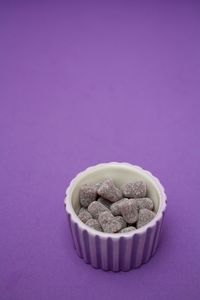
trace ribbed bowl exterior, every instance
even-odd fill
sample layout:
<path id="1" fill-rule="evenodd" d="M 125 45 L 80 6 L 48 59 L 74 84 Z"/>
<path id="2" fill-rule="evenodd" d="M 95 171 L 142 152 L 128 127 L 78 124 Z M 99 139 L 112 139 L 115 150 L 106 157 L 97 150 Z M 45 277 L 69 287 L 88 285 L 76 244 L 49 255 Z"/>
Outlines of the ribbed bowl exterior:
<path id="1" fill-rule="evenodd" d="M 95 268 L 100 268 L 107 271 L 112 271 L 116 272 L 121 271 L 128 271 L 132 269 L 136 268 L 149 261 L 149 260 L 154 254 L 157 248 L 160 236 L 162 226 L 164 218 L 164 212 L 161 217 L 154 226 L 150 227 L 143 233 L 139 234 L 135 233 L 132 237 L 128 237 L 110 238 L 112 237 L 105 238 L 99 237 L 97 233 L 97 235 L 91 235 L 86 229 L 82 230 L 77 223 L 72 220 L 71 215 L 67 212 L 68 219 L 70 226 L 73 242 L 75 249 L 77 253 L 86 263 L 91 264 Z"/>
<path id="2" fill-rule="evenodd" d="M 155 254 L 159 241 L 165 213 L 167 199 L 163 187 L 158 179 L 149 172 L 144 171 L 154 178 L 161 191 L 164 203 L 163 209 L 157 218 L 155 222 L 151 222 L 146 228 L 145 230 L 134 231 L 133 234 L 116 235 L 104 235 L 97 233 L 91 232 L 91 229 L 83 224 L 78 218 L 75 218 L 67 207 L 68 197 L 68 191 L 66 194 L 65 203 L 67 216 L 70 228 L 74 247 L 79 257 L 81 257 L 86 263 L 90 264 L 95 268 L 100 268 L 106 271 L 112 271 L 116 272 L 121 271 L 127 271 L 136 268 L 149 261 L 151 257 Z M 141 169 L 140 167 L 134 166 L 136 168 Z"/>

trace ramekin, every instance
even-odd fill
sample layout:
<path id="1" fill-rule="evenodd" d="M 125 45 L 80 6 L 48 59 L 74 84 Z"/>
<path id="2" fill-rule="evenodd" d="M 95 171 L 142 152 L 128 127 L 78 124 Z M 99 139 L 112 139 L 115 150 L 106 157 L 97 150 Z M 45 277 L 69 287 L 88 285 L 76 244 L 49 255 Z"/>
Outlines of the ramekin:
<path id="1" fill-rule="evenodd" d="M 95 268 L 100 268 L 107 271 L 127 271 L 140 266 L 144 263 L 148 262 L 151 257 L 155 254 L 161 234 L 161 230 L 166 209 L 167 199 L 164 189 L 159 180 L 149 172 L 137 166 L 127 163 L 122 163 L 112 162 L 99 164 L 88 168 L 76 176 L 71 182 L 66 191 L 66 196 L 64 201 L 74 246 L 77 253 L 86 263 L 90 264 Z M 79 209 L 79 189 L 82 184 L 87 183 L 97 183 L 107 176 L 113 178 L 116 183 L 120 185 L 133 179 L 138 178 L 143 180 L 147 183 L 148 196 L 153 200 L 156 213 L 156 215 L 152 221 L 146 225 L 132 232 L 111 234 L 97 231 L 89 227 L 79 220 L 77 213 Z"/>

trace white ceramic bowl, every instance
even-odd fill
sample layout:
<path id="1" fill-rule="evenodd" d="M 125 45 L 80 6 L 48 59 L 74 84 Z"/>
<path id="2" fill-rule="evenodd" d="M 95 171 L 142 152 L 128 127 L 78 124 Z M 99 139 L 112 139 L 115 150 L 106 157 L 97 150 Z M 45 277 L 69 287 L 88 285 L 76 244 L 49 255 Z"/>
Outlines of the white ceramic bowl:
<path id="1" fill-rule="evenodd" d="M 119 271 L 126 271 L 138 267 L 142 264 L 147 262 L 154 254 L 157 248 L 163 222 L 167 198 L 163 187 L 158 179 L 149 172 L 137 166 L 132 165 L 128 163 L 122 163 L 112 162 L 99 164 L 88 168 L 76 176 L 71 182 L 66 191 L 66 196 L 64 201 L 71 231 L 72 237 L 77 254 L 87 263 L 91 264 L 94 268 L 100 268 L 104 270 Z M 79 220 L 77 213 L 80 207 L 79 200 L 79 190 L 81 185 L 85 183 L 97 183 L 106 177 L 111 177 L 119 186 L 134 179 L 141 179 L 146 182 L 147 186 L 148 195 L 153 201 L 156 214 L 155 218 L 150 222 L 141 228 L 131 232 L 125 233 L 118 233 L 112 234 L 97 231 L 89 227 Z"/>

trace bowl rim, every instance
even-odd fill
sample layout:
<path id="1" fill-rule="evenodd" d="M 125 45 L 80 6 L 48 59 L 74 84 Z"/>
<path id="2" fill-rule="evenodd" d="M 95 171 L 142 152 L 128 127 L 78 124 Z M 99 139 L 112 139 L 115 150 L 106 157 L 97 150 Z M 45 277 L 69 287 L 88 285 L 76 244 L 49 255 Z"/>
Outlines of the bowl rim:
<path id="1" fill-rule="evenodd" d="M 105 239 L 109 238 L 114 238 L 118 239 L 122 237 L 131 238 L 135 235 L 145 233 L 149 228 L 153 228 L 162 218 L 167 205 L 167 197 L 163 186 L 158 178 L 154 176 L 151 172 L 144 169 L 140 166 L 125 162 L 108 162 L 104 163 L 101 163 L 91 166 L 80 172 L 72 179 L 69 185 L 66 190 L 64 202 L 65 206 L 66 213 L 70 215 L 73 222 L 77 224 L 82 231 L 86 230 L 89 233 L 94 236 L 98 236 Z M 77 181 L 82 178 L 87 174 L 95 171 L 95 169 L 107 167 L 108 166 L 122 166 L 134 169 L 140 173 L 148 178 L 154 186 L 157 191 L 158 195 L 159 195 L 160 205 L 155 217 L 148 223 L 142 227 L 133 231 L 128 232 L 124 233 L 107 233 L 96 230 L 88 226 L 79 219 L 72 205 L 71 199 L 71 195 L 74 187 Z"/>

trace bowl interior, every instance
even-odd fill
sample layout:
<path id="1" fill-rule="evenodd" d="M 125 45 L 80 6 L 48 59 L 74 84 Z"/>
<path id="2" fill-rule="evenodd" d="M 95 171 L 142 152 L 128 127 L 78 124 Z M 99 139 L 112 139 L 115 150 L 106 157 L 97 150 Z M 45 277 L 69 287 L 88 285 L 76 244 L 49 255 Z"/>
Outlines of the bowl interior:
<path id="1" fill-rule="evenodd" d="M 74 210 L 77 214 L 80 208 L 79 199 L 79 190 L 81 185 L 87 183 L 97 183 L 103 181 L 105 178 L 110 177 L 114 180 L 115 184 L 119 187 L 123 184 L 131 181 L 137 179 L 142 179 L 147 185 L 147 196 L 153 200 L 154 204 L 154 211 L 157 213 L 159 209 L 161 200 L 159 196 L 158 188 L 155 182 L 149 174 L 143 170 L 130 165 L 120 164 L 115 165 L 109 164 L 105 164 L 103 165 L 98 165 L 94 167 L 88 169 L 80 174 L 75 180 L 70 188 L 70 195 L 71 193 L 70 199 Z"/>

